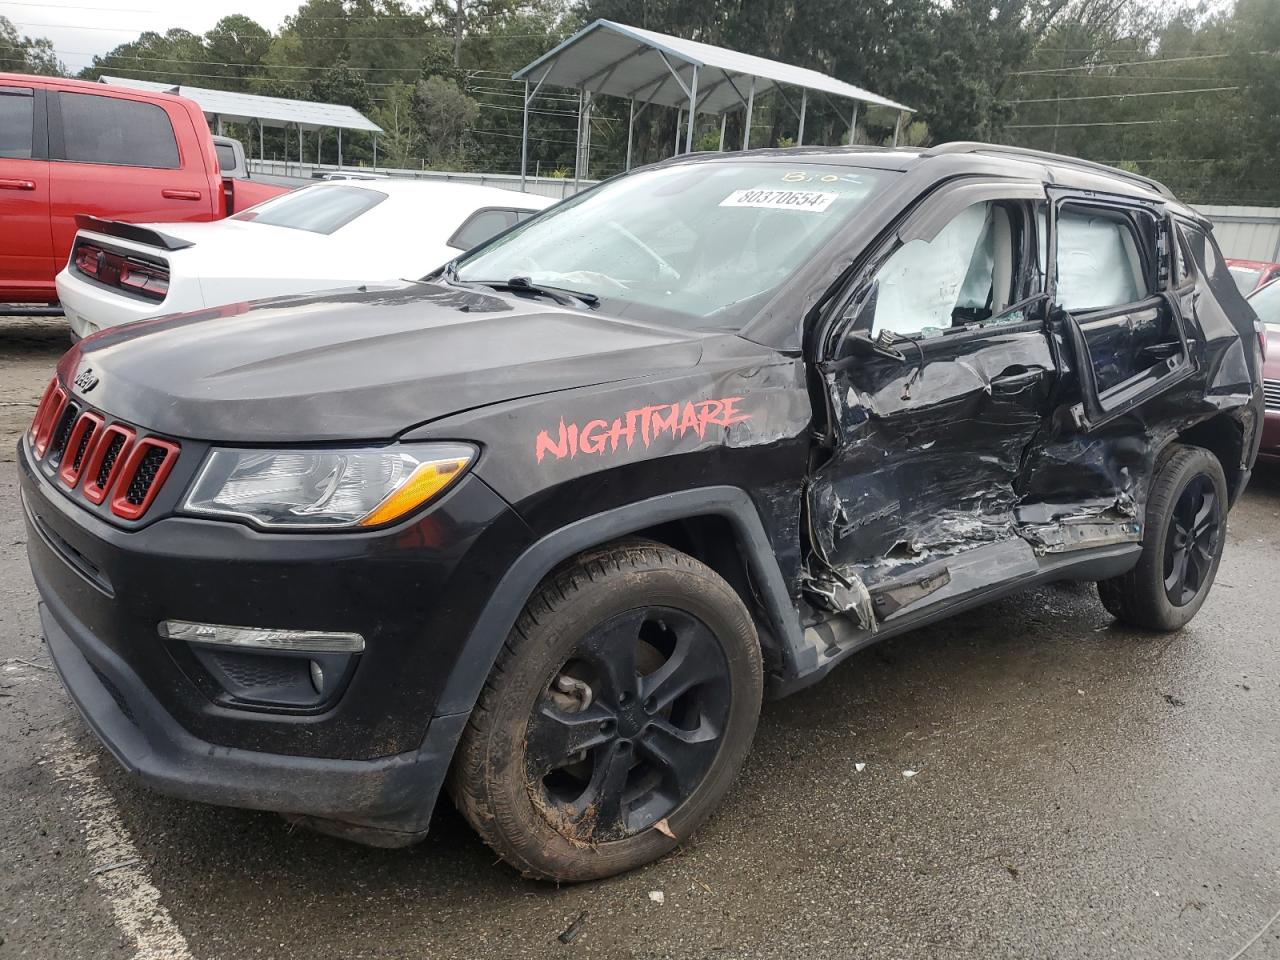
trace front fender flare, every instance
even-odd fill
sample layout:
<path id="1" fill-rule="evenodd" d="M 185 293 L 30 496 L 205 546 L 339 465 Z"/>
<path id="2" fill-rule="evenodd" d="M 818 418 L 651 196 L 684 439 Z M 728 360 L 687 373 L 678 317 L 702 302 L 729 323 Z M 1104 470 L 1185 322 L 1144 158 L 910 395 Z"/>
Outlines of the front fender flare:
<path id="1" fill-rule="evenodd" d="M 543 578 L 559 564 L 582 551 L 656 525 L 698 516 L 717 515 L 726 518 L 732 525 L 782 655 L 784 673 L 795 672 L 794 654 L 802 647 L 800 623 L 756 507 L 744 489 L 727 485 L 692 489 L 657 496 L 577 520 L 537 540 L 520 555 L 494 587 L 489 600 L 472 629 L 436 706 L 436 716 L 470 713 L 504 643 L 525 604 Z"/>

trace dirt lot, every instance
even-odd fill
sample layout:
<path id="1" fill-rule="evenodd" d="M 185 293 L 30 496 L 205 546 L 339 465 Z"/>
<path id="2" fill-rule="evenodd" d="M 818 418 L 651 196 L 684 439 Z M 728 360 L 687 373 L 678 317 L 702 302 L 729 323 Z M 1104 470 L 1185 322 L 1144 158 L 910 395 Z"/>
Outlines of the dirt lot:
<path id="1" fill-rule="evenodd" d="M 721 813 L 677 854 L 634 874 L 594 885 L 561 889 L 519 881 L 442 804 L 429 839 L 416 849 L 380 852 L 290 829 L 274 816 L 170 801 L 134 786 L 89 734 L 61 689 L 39 635 L 16 487 L 13 447 L 68 340 L 60 320 L 0 321 L 0 957 L 87 958 L 806 957 L 1207 957 L 1280 958 L 1280 920 L 1251 942 L 1280 908 L 1280 596 L 1274 584 L 1280 532 L 1280 474 L 1261 474 L 1232 515 L 1229 543 L 1215 590 L 1194 624 L 1175 636 L 1146 636 L 1115 627 L 1087 584 L 1032 591 L 865 651 L 808 693 L 766 706 L 753 757 Z M 582 915 L 581 936 L 569 946 L 556 937 Z"/>

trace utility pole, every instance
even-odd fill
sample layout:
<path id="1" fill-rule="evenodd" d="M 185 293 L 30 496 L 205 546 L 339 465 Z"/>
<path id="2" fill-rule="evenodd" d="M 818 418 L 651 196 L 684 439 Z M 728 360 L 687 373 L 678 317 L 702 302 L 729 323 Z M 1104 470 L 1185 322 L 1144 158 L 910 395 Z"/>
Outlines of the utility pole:
<path id="1" fill-rule="evenodd" d="M 464 28 L 465 10 L 464 11 L 465 0 L 456 0 L 456 13 L 454 31 L 454 51 L 453 64 L 455 68 L 459 68 L 461 61 L 461 48 Z"/>

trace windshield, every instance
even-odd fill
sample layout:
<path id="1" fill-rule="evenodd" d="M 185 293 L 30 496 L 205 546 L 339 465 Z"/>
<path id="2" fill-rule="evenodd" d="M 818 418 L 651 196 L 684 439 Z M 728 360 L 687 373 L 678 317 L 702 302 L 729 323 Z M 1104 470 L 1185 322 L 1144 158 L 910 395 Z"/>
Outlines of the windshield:
<path id="1" fill-rule="evenodd" d="M 573 198 L 461 260 L 455 278 L 463 282 L 505 284 L 513 278 L 525 278 L 529 284 L 595 295 L 603 311 L 691 328 L 741 328 L 781 284 L 813 255 L 821 243 L 866 202 L 892 173 L 846 166 L 743 161 L 671 166 L 639 172 Z"/>
<path id="2" fill-rule="evenodd" d="M 317 185 L 300 189 L 268 200 L 235 215 L 231 219 L 258 223 L 330 235 L 386 199 L 385 193 L 361 187 L 338 185 Z"/>
<path id="3" fill-rule="evenodd" d="M 1280 280 L 1276 280 L 1254 293 L 1249 299 L 1249 303 L 1254 309 L 1259 319 L 1269 326 L 1280 329 Z"/>

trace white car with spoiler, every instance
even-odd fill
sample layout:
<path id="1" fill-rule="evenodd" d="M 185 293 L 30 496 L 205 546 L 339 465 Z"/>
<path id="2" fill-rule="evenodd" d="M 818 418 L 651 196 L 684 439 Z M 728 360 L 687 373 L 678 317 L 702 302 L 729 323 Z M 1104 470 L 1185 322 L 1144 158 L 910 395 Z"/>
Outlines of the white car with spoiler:
<path id="1" fill-rule="evenodd" d="M 383 179 L 318 183 L 273 198 L 221 221 L 197 223 L 129 224 L 81 216 L 67 266 L 56 277 L 57 292 L 75 340 L 126 322 L 253 299 L 421 277 L 465 251 L 552 204 L 553 199 L 496 188 L 437 182 Z"/>

